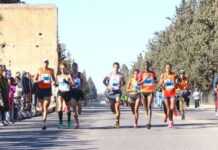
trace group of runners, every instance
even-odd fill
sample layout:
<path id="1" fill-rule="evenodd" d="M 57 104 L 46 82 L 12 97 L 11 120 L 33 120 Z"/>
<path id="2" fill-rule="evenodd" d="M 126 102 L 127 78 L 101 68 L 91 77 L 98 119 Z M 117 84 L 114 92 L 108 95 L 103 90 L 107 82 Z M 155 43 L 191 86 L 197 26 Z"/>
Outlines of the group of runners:
<path id="1" fill-rule="evenodd" d="M 188 79 L 185 74 L 185 71 L 181 70 L 178 76 L 172 69 L 172 64 L 167 63 L 163 72 L 161 73 L 159 82 L 157 79 L 156 74 L 152 69 L 152 65 L 148 62 L 144 62 L 144 69 L 142 70 L 135 69 L 133 74 L 127 83 L 127 87 L 126 91 L 128 92 L 129 101 L 132 112 L 134 116 L 134 127 L 137 128 L 138 126 L 139 112 L 139 108 L 142 103 L 145 111 L 146 125 L 147 129 L 151 129 L 152 111 L 152 106 L 154 98 L 154 95 L 157 89 L 161 90 L 163 92 L 164 100 L 164 113 L 165 115 L 164 122 L 168 122 L 168 127 L 172 129 L 174 125 L 173 118 L 176 108 L 181 113 L 182 119 L 185 119 L 185 98 L 190 88 Z M 122 92 L 122 89 L 126 83 L 124 77 L 120 71 L 120 66 L 118 62 L 113 63 L 113 69 L 111 73 L 104 78 L 103 83 L 106 87 L 105 95 L 109 99 L 112 112 L 115 114 L 115 128 L 120 128 L 120 104 Z M 180 98 L 181 97 L 179 105 L 176 104 L 176 99 Z"/>
<path id="2" fill-rule="evenodd" d="M 43 62 L 43 67 L 40 68 L 36 76 L 35 81 L 37 85 L 38 88 L 36 96 L 37 95 L 39 106 L 37 110 L 42 112 L 42 116 L 43 120 L 42 130 L 46 130 L 47 126 L 46 127 L 46 122 L 48 113 L 48 109 L 50 102 L 52 94 L 52 87 L 56 86 L 58 90 L 57 101 L 57 107 L 59 122 L 58 126 L 59 128 L 63 128 L 64 127 L 63 118 L 63 112 L 66 111 L 67 117 L 67 126 L 68 128 L 72 128 L 73 126 L 71 118 L 71 112 L 73 113 L 73 117 L 75 122 L 75 124 L 74 128 L 79 128 L 79 123 L 78 114 L 80 114 L 81 110 L 80 100 L 83 99 L 83 93 L 81 89 L 82 89 L 83 81 L 82 74 L 78 71 L 78 67 L 77 63 L 72 63 L 72 68 L 68 68 L 65 63 L 60 63 L 58 68 L 58 72 L 56 76 L 53 69 L 49 67 L 49 61 L 50 60 L 46 59 Z"/>

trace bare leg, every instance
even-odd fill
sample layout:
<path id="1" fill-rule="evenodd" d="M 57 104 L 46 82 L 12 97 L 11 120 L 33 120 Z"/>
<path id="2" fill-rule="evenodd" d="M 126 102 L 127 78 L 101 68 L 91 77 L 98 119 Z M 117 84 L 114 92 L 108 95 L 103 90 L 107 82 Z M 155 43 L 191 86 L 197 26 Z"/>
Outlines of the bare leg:
<path id="1" fill-rule="evenodd" d="M 78 102 L 75 101 L 77 100 L 73 100 L 72 104 L 73 112 L 74 122 L 75 120 L 76 126 L 75 127 L 76 129 L 79 128 L 79 124 L 78 113 L 77 109 L 78 107 Z"/>
<path id="2" fill-rule="evenodd" d="M 62 125 L 63 123 L 63 100 L 61 96 L 58 96 L 58 100 L 57 98 L 58 102 L 58 106 L 57 111 L 58 109 L 59 124 Z"/>
<path id="3" fill-rule="evenodd" d="M 152 112 L 153 96 L 153 94 L 152 94 L 148 96 L 147 99 L 147 103 L 148 117 L 148 123 L 147 128 L 150 129 L 151 128 L 151 124 Z"/>
<path id="4" fill-rule="evenodd" d="M 120 99 L 118 96 L 116 99 L 115 105 L 115 109 L 116 115 L 115 113 L 116 117 L 116 127 L 119 128 L 120 122 Z"/>
<path id="5" fill-rule="evenodd" d="M 138 98 L 135 103 L 135 122 L 134 127 L 137 127 L 138 125 L 139 111 L 140 102 L 140 98 Z"/>

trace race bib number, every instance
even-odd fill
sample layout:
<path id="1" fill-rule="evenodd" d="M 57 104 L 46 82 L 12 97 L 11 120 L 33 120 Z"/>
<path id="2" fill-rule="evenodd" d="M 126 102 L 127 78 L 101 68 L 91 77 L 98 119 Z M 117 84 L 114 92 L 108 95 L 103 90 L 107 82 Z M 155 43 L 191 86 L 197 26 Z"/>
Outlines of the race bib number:
<path id="1" fill-rule="evenodd" d="M 75 78 L 77 79 L 74 79 L 76 89 L 77 87 L 78 89 L 81 85 L 81 80 L 79 78 Z"/>
<path id="2" fill-rule="evenodd" d="M 119 81 L 115 80 L 112 80 L 111 85 L 112 86 L 112 90 L 119 90 L 120 89 L 120 85 Z"/>
<path id="3" fill-rule="evenodd" d="M 175 86 L 174 81 L 170 80 L 166 80 L 165 83 L 165 87 L 167 90 L 171 90 L 175 88 Z"/>
<path id="4" fill-rule="evenodd" d="M 48 74 L 43 74 L 42 76 L 41 74 L 41 80 L 44 81 L 42 82 L 47 84 L 51 83 L 51 76 Z"/>
<path id="5" fill-rule="evenodd" d="M 147 86 L 153 85 L 154 84 L 154 80 L 151 78 L 146 78 L 144 81 L 144 85 Z"/>
<path id="6" fill-rule="evenodd" d="M 139 91 L 140 88 L 139 87 L 137 83 L 134 83 L 132 87 L 133 91 Z"/>

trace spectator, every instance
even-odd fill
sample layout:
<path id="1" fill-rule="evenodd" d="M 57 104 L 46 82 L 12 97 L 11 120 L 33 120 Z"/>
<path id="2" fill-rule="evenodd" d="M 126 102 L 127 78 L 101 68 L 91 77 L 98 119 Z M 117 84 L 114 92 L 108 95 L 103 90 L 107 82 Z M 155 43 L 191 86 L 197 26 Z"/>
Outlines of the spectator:
<path id="1" fill-rule="evenodd" d="M 8 97 L 9 108 L 10 118 L 6 120 L 11 120 L 9 121 L 14 122 L 14 96 L 16 88 L 16 84 L 15 79 L 11 77 L 9 80 L 9 99 Z"/>
<path id="2" fill-rule="evenodd" d="M 32 89 L 33 85 L 30 74 L 28 72 L 24 72 L 22 76 L 22 81 L 21 79 L 22 83 L 24 103 L 24 110 L 26 111 L 28 111 L 26 110 L 31 111 L 32 94 Z"/>
<path id="3" fill-rule="evenodd" d="M 196 87 L 192 95 L 193 99 L 195 103 L 195 108 L 196 108 L 200 107 L 201 93 L 199 89 L 197 88 Z"/>
<path id="4" fill-rule="evenodd" d="M 1 109 L 1 116 L 2 124 L 5 126 L 9 124 L 6 119 L 6 112 L 10 111 L 9 110 L 8 98 L 9 94 L 9 87 L 7 78 L 4 75 L 4 68 L 0 67 L 0 87 L 1 95 L 3 103 L 3 107 Z"/>

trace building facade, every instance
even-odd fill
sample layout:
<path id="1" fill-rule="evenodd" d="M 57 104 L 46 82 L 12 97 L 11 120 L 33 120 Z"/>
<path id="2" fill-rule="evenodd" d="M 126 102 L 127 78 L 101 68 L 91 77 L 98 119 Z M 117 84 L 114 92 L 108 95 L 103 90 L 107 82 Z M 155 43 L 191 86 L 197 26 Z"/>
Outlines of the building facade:
<path id="1" fill-rule="evenodd" d="M 38 5 L 16 4 L 2 4 L 0 7 L 0 64 L 4 64 L 10 69 L 11 69 L 13 74 L 18 71 L 27 71 L 33 74 L 35 74 L 40 66 L 42 65 L 44 59 L 49 59 L 51 67 L 57 69 L 58 61 L 58 54 L 57 50 L 58 40 L 58 11 L 55 5 Z"/>

